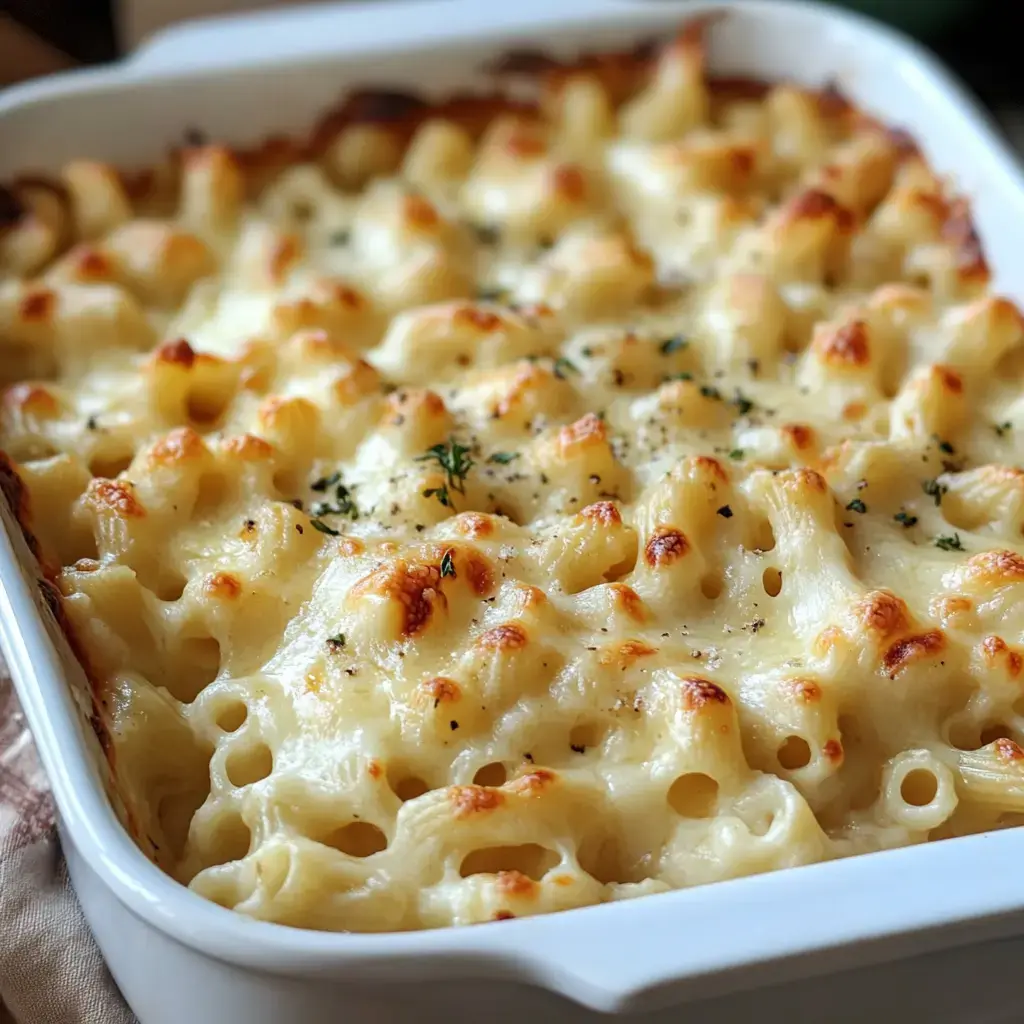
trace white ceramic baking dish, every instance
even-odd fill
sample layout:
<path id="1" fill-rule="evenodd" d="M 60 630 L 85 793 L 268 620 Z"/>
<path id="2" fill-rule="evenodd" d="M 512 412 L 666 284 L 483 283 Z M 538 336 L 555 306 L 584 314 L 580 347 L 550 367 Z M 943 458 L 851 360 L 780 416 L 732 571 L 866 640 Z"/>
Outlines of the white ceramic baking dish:
<path id="1" fill-rule="evenodd" d="M 0 639 L 57 798 L 68 864 L 83 907 L 117 981 L 144 1024 L 387 1022 L 419 1019 L 583 1022 L 598 1012 L 658 1011 L 644 1020 L 679 1020 L 678 1003 L 700 998 L 692 1019 L 864 1019 L 1017 1020 L 1014 995 L 1024 927 L 1024 831 L 1016 829 L 802 868 L 622 903 L 462 929 L 391 935 L 321 934 L 256 922 L 209 904 L 161 874 L 133 845 L 104 798 L 96 743 L 80 710 L 83 678 L 39 592 L 26 546 L 5 507 L 6 533 L 0 532 Z M 712 4 L 683 0 L 532 0 L 500 5 L 484 0 L 333 6 L 231 19 L 170 31 L 120 66 L 59 76 L 0 95 L 0 179 L 17 171 L 52 169 L 81 154 L 130 165 L 152 159 L 191 125 L 233 143 L 251 142 L 273 131 L 299 132 L 350 86 L 387 85 L 444 91 L 474 83 L 484 60 L 510 48 L 536 46 L 556 53 L 623 46 L 674 29 L 684 17 L 723 7 L 731 12 L 711 32 L 711 67 L 719 73 L 794 78 L 816 86 L 832 78 L 861 106 L 913 131 L 935 166 L 954 175 L 971 199 L 1000 288 L 1020 302 L 1024 297 L 1024 181 L 1010 152 L 957 83 L 920 49 L 877 25 L 829 7 L 794 2 Z"/>

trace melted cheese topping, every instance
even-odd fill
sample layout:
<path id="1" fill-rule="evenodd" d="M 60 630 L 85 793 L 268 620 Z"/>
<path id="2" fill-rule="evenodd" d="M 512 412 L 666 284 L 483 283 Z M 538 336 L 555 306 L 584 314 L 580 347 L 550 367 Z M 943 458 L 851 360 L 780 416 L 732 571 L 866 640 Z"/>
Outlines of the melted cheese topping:
<path id="1" fill-rule="evenodd" d="M 1024 810 L 1024 601 L 1021 315 L 992 294 L 966 209 L 903 141 L 832 98 L 781 85 L 752 100 L 715 94 L 704 79 L 701 47 L 688 36 L 665 48 L 646 82 L 624 101 L 596 72 L 559 75 L 536 118 L 497 116 L 479 139 L 455 120 L 425 120 L 408 145 L 386 126 L 350 125 L 318 161 L 288 167 L 251 196 L 238 159 L 216 145 L 186 152 L 174 211 L 134 207 L 115 171 L 82 162 L 65 171 L 72 222 L 59 224 L 43 200 L 1 238 L 2 440 L 28 489 L 30 523 L 52 565 L 109 734 L 118 790 L 139 845 L 166 870 L 210 899 L 262 919 L 321 929 L 407 930 L 552 911 L 1013 824 Z"/>

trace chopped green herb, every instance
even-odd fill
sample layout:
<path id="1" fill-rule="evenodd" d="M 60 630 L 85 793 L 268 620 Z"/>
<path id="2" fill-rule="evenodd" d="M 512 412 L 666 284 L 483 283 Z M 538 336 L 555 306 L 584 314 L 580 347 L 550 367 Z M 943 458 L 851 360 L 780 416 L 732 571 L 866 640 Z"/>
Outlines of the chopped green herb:
<path id="1" fill-rule="evenodd" d="M 346 644 L 346 635 L 340 632 L 330 637 L 326 641 L 329 650 L 333 653 L 344 648 Z"/>
<path id="2" fill-rule="evenodd" d="M 327 515 L 342 515 L 357 521 L 359 517 L 359 510 L 349 489 L 341 481 L 341 472 L 336 472 L 328 476 L 323 477 L 313 482 L 310 486 L 312 490 L 318 493 L 325 493 L 329 488 L 334 487 L 334 503 L 327 501 L 314 502 L 309 513 L 316 518 Z"/>
<path id="3" fill-rule="evenodd" d="M 487 461 L 490 463 L 495 463 L 505 465 L 520 457 L 520 453 L 516 452 L 508 452 L 500 451 L 491 454 Z"/>
<path id="4" fill-rule="evenodd" d="M 950 536 L 941 535 L 935 539 L 935 546 L 946 551 L 963 551 L 964 548 L 957 532 Z"/>
<path id="5" fill-rule="evenodd" d="M 717 514 L 727 519 L 732 517 L 734 514 L 730 506 L 729 505 L 725 505 L 717 509 Z"/>
<path id="6" fill-rule="evenodd" d="M 662 355 L 669 355 L 682 350 L 688 347 L 689 342 L 680 335 L 676 335 L 661 342 L 659 346 L 659 350 Z"/>
<path id="7" fill-rule="evenodd" d="M 950 442 L 937 438 L 938 447 L 943 452 L 950 455 L 955 454 L 955 448 Z"/>
<path id="8" fill-rule="evenodd" d="M 700 392 L 703 397 L 713 400 L 721 400 L 722 396 L 720 392 L 716 387 L 708 385 L 702 385 L 700 388 Z"/>
<path id="9" fill-rule="evenodd" d="M 436 497 L 442 506 L 447 507 L 451 507 L 451 501 L 447 486 L 443 485 L 441 487 L 425 489 L 422 493 L 424 497 Z"/>
<path id="10" fill-rule="evenodd" d="M 666 383 L 678 380 L 683 381 L 693 381 L 693 374 L 687 371 L 683 371 L 679 373 L 667 376 L 662 380 Z"/>
<path id="11" fill-rule="evenodd" d="M 311 524 L 317 531 L 330 536 L 339 536 L 340 532 L 331 527 L 318 518 L 311 519 Z"/>
<path id="12" fill-rule="evenodd" d="M 904 526 L 904 528 L 910 528 L 917 524 L 918 520 L 916 516 L 911 515 L 902 510 L 894 516 L 894 520 Z"/>
<path id="13" fill-rule="evenodd" d="M 555 239 L 553 237 L 544 235 L 538 239 L 538 247 L 543 250 L 548 250 L 554 247 L 555 243 Z"/>
<path id="14" fill-rule="evenodd" d="M 948 486 L 935 479 L 927 479 L 922 482 L 922 488 L 925 494 L 933 498 L 934 504 L 938 507 L 941 503 L 943 497 L 948 491 Z"/>
<path id="15" fill-rule="evenodd" d="M 507 299 L 508 295 L 507 290 L 499 287 L 482 287 L 476 292 L 476 297 L 478 301 L 501 303 Z"/>
<path id="16" fill-rule="evenodd" d="M 586 749 L 585 745 L 580 744 L 576 744 L 570 743 L 570 749 L 579 754 L 584 754 Z"/>
<path id="17" fill-rule="evenodd" d="M 867 506 L 861 499 L 857 498 L 852 500 L 845 506 L 846 510 L 853 511 L 862 514 L 867 513 Z"/>
<path id="18" fill-rule="evenodd" d="M 732 404 L 735 405 L 740 415 L 745 415 L 751 411 L 754 407 L 754 402 L 748 398 L 737 388 Z"/>
<path id="19" fill-rule="evenodd" d="M 318 479 L 310 485 L 311 489 L 316 492 L 321 493 L 325 492 L 328 488 L 338 483 L 341 479 L 341 472 L 336 472 L 326 477 L 323 477 Z"/>
<path id="20" fill-rule="evenodd" d="M 442 578 L 449 577 L 455 578 L 456 574 L 453 561 L 453 553 L 451 549 L 447 549 L 443 555 L 440 564 L 440 574 Z"/>
<path id="21" fill-rule="evenodd" d="M 580 350 L 580 354 L 585 358 L 591 358 L 594 353 L 592 346 L 583 346 Z"/>
<path id="22" fill-rule="evenodd" d="M 744 458 L 745 453 L 743 449 L 734 449 L 729 452 L 729 458 L 735 460 L 740 460 Z"/>
<path id="23" fill-rule="evenodd" d="M 575 366 L 570 360 L 564 357 L 559 357 L 554 360 L 553 372 L 556 377 L 560 379 L 565 379 L 567 373 L 579 374 L 579 370 Z"/>
<path id="24" fill-rule="evenodd" d="M 1011 421 L 1006 421 L 1000 424 L 994 424 L 993 429 L 999 437 L 1003 437 L 1007 432 L 1013 429 Z"/>
<path id="25" fill-rule="evenodd" d="M 348 244 L 350 240 L 350 231 L 346 230 L 337 230 L 330 237 L 329 242 L 331 246 L 338 247 L 344 246 Z"/>
<path id="26" fill-rule="evenodd" d="M 493 225 L 483 224 L 485 225 L 473 225 L 472 228 L 479 243 L 483 245 L 491 246 L 497 244 L 500 239 L 500 232 L 499 228 Z"/>
<path id="27" fill-rule="evenodd" d="M 450 438 L 448 443 L 440 443 L 431 447 L 425 455 L 418 457 L 417 461 L 435 461 L 446 474 L 446 484 L 440 487 L 427 489 L 422 493 L 426 497 L 436 497 L 443 506 L 451 508 L 452 504 L 448 488 L 452 488 L 460 494 L 465 494 L 464 486 L 466 477 L 475 463 L 470 454 L 470 448 L 459 444 L 454 438 Z"/>

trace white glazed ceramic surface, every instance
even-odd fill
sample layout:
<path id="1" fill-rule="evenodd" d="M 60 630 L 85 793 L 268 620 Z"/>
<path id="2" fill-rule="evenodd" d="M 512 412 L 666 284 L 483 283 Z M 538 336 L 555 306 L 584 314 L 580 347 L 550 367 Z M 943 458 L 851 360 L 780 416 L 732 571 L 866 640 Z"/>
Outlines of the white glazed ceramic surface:
<path id="1" fill-rule="evenodd" d="M 207 903 L 158 872 L 123 833 L 99 786 L 96 744 L 84 726 L 75 695 L 83 677 L 39 600 L 27 554 L 5 509 L 0 541 L 0 639 L 56 795 L 72 879 L 115 977 L 144 1024 L 254 1024 L 450 1020 L 585 1022 L 597 1011 L 638 1012 L 768 984 L 771 988 L 701 1004 L 692 1017 L 703 1021 L 757 1019 L 890 1020 L 909 1012 L 933 1022 L 1010 1020 L 1022 941 L 1000 941 L 1024 932 L 1024 831 L 1017 829 L 801 868 L 621 903 L 462 929 L 390 935 L 323 934 L 255 922 Z M 145 163 L 192 126 L 233 143 L 251 142 L 276 131 L 300 132 L 349 88 L 380 84 L 442 92 L 475 84 L 483 60 L 513 47 L 536 46 L 558 53 L 623 45 L 671 30 L 686 17 L 722 7 L 731 14 L 712 30 L 711 67 L 715 72 L 795 79 L 815 86 L 833 78 L 859 105 L 913 131 L 936 168 L 952 174 L 969 196 L 1000 288 L 1020 303 L 1024 298 L 1024 181 L 1009 151 L 959 85 L 916 46 L 871 23 L 829 7 L 791 2 L 702 3 L 697 0 L 444 0 L 412 3 L 295 9 L 172 29 L 118 67 L 69 73 L 0 94 L 0 179 L 20 171 L 54 169 L 73 156 L 91 156 L 125 164 Z M 795 979 L 858 968 L 816 987 Z M 679 1020 L 678 1011 L 666 1010 L 643 1020 Z M 960 949 L 923 958 L 925 951 Z"/>

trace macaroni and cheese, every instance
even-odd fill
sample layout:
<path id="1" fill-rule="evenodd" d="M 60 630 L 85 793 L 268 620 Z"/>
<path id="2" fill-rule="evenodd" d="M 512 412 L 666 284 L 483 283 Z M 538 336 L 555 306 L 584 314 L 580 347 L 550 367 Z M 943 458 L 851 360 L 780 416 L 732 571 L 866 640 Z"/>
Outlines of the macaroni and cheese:
<path id="1" fill-rule="evenodd" d="M 1022 315 L 994 294 L 966 203 L 932 172 L 910 139 L 860 112 L 835 91 L 711 79 L 697 26 L 657 50 L 558 62 L 509 60 L 499 73 L 532 83 L 535 99 L 463 96 L 434 105 L 400 94 L 358 94 L 302 144 L 275 141 L 248 153 L 194 139 L 162 166 L 135 176 L 83 159 L 54 182 L 22 178 L 0 192 L 0 432 L 8 491 L 93 687 L 93 722 L 106 747 L 124 817 L 141 849 L 167 872 L 215 902 L 261 919 L 317 929 L 383 931 L 472 923 L 559 910 L 1016 824 L 1024 813 L 1024 423 Z"/>

